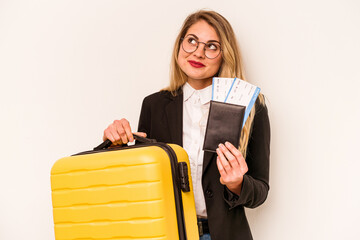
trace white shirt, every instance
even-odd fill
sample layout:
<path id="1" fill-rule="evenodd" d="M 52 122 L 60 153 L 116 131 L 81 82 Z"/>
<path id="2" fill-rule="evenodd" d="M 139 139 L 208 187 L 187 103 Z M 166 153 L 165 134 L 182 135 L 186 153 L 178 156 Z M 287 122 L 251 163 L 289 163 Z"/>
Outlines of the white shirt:
<path id="1" fill-rule="evenodd" d="M 198 216 L 207 218 L 207 215 L 204 194 L 203 192 L 201 178 L 202 180 L 202 172 L 204 151 L 202 150 L 204 139 L 208 115 L 211 97 L 211 85 L 201 90 L 196 90 L 187 83 L 183 87 L 183 101 L 184 99 L 183 108 L 183 147 L 189 155 L 190 167 L 194 193 L 196 212 Z"/>

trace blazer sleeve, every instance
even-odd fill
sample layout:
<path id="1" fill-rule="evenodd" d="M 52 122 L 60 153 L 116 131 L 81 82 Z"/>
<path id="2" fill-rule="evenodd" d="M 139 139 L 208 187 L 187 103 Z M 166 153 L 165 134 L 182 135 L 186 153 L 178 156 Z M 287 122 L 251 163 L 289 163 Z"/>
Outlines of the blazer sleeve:
<path id="1" fill-rule="evenodd" d="M 269 171 L 270 139 L 270 127 L 268 113 L 267 109 L 265 105 L 258 104 L 256 110 L 252 129 L 248 144 L 246 161 L 248 165 L 248 171 L 244 176 L 240 196 L 233 193 L 225 187 L 224 196 L 225 201 L 230 205 L 230 209 L 239 206 L 239 205 L 250 208 L 254 208 L 262 204 L 266 200 L 269 189 Z"/>
<path id="2" fill-rule="evenodd" d="M 150 101 L 147 96 L 143 101 L 140 114 L 138 126 L 138 132 L 145 132 L 147 135 L 147 137 L 152 137 L 150 136 L 151 128 L 151 106 Z"/>

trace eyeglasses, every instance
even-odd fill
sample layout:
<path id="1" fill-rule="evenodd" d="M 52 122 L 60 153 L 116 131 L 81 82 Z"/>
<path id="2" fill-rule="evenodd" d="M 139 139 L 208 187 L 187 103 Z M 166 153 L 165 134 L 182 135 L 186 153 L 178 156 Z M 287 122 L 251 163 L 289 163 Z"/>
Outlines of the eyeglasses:
<path id="1" fill-rule="evenodd" d="M 188 53 L 192 53 L 196 51 L 198 48 L 200 43 L 202 43 L 206 46 L 204 48 L 205 52 L 205 56 L 210 59 L 212 59 L 216 58 L 220 54 L 222 50 L 220 44 L 217 42 L 212 42 L 206 43 L 198 41 L 193 35 L 189 35 L 184 38 L 181 38 L 182 42 L 182 44 L 181 44 L 184 51 Z"/>

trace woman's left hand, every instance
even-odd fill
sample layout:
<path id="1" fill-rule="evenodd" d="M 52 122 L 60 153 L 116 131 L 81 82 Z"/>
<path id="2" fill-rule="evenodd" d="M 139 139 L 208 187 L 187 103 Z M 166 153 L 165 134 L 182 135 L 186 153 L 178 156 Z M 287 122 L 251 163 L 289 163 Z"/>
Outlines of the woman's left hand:
<path id="1" fill-rule="evenodd" d="M 216 151 L 218 156 L 217 159 L 217 166 L 221 176 L 220 179 L 221 184 L 226 185 L 229 190 L 238 195 L 240 195 L 242 183 L 243 181 L 243 177 L 248 170 L 248 167 L 246 162 L 240 151 L 236 148 L 230 143 L 226 142 L 225 144 L 219 144 L 219 148 Z"/>

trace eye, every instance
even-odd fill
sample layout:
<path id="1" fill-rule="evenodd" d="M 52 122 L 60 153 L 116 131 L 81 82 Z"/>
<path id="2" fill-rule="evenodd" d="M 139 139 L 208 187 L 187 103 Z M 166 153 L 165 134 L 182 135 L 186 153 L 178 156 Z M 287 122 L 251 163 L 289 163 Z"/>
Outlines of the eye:
<path id="1" fill-rule="evenodd" d="M 197 40 L 195 38 L 191 37 L 188 38 L 188 43 L 193 45 L 197 45 Z"/>
<path id="2" fill-rule="evenodd" d="M 215 44 L 211 43 L 209 43 L 208 45 L 207 43 L 207 48 L 210 50 L 214 51 L 218 50 L 219 47 Z"/>

